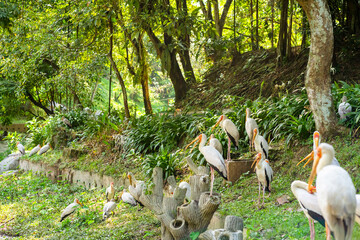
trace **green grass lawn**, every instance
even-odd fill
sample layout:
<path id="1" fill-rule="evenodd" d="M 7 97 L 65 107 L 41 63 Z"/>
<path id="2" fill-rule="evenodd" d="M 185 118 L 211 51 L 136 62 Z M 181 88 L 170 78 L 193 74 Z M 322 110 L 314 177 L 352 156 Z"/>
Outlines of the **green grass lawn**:
<path id="1" fill-rule="evenodd" d="M 62 182 L 54 184 L 46 178 L 36 176 L 30 173 L 24 173 L 17 176 L 0 178 L 0 233 L 18 237 L 18 239 L 153 239 L 160 239 L 160 223 L 149 210 L 131 206 L 120 203 L 115 212 L 115 216 L 102 223 L 102 208 L 104 204 L 104 190 L 86 190 L 81 187 L 68 185 Z M 310 165 L 305 168 L 296 167 L 296 163 L 306 155 L 312 149 L 312 145 L 309 141 L 305 146 L 296 146 L 269 154 L 272 158 L 270 163 L 274 171 L 274 178 L 271 196 L 265 197 L 265 208 L 261 209 L 257 208 L 258 185 L 255 173 L 244 174 L 233 186 L 226 186 L 217 174 L 213 191 L 222 193 L 222 202 L 218 211 L 223 215 L 237 215 L 244 219 L 246 239 L 310 239 L 308 220 L 300 210 L 300 207 L 290 189 L 291 182 L 295 180 L 307 181 L 311 170 Z M 357 190 L 360 188 L 360 178 L 359 174 L 360 160 L 360 141 L 344 138 L 332 141 L 336 151 L 336 156 L 340 163 L 350 174 Z M 72 203 L 76 196 L 86 206 L 62 223 L 59 222 L 61 212 L 68 204 Z M 315 223 L 316 239 L 325 239 L 325 230 L 320 224 Z M 279 206 L 275 200 L 284 195 L 289 196 L 289 202 Z M 360 239 L 360 225 L 355 224 L 353 239 Z M 6 225 L 1 224 L 10 220 Z"/>

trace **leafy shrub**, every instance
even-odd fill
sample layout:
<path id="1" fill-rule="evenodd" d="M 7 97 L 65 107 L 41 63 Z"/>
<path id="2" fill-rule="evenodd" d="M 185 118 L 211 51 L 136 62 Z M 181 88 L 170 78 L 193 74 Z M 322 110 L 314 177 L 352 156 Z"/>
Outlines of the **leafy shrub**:
<path id="1" fill-rule="evenodd" d="M 3 139 L 7 141 L 8 145 L 8 149 L 10 149 L 12 151 L 16 149 L 17 149 L 17 142 L 23 143 L 24 139 L 24 135 L 22 135 L 18 133 L 16 131 L 14 132 L 9 132 L 7 136 Z"/>
<path id="2" fill-rule="evenodd" d="M 163 169 L 164 179 L 166 179 L 170 176 L 172 175 L 176 175 L 176 171 L 180 169 L 181 163 L 178 152 L 172 153 L 170 153 L 169 149 L 162 147 L 160 147 L 159 153 L 148 155 L 147 156 L 144 161 L 144 168 L 146 176 L 150 178 L 152 177 L 152 172 L 155 167 L 159 167 Z"/>

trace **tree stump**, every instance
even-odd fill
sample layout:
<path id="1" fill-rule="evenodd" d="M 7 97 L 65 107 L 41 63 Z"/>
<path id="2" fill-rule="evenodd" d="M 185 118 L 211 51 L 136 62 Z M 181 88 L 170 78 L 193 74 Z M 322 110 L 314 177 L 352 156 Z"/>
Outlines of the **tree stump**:
<path id="1" fill-rule="evenodd" d="M 230 215 L 225 218 L 225 224 L 224 229 L 208 230 L 200 235 L 199 234 L 199 239 L 202 240 L 224 240 L 222 239 L 231 240 L 242 240 L 243 238 L 243 231 L 242 233 L 243 227 L 243 220 L 240 218 L 236 216 L 230 216 Z"/>
<path id="2" fill-rule="evenodd" d="M 215 193 L 210 198 L 210 182 L 207 168 L 196 166 L 191 160 L 189 161 L 193 164 L 189 167 L 197 174 L 190 177 L 191 195 L 191 202 L 184 204 L 186 189 L 179 188 L 173 176 L 168 177 L 168 183 L 174 188 L 174 194 L 170 197 L 164 197 L 163 192 L 163 187 L 164 183 L 163 178 L 163 170 L 158 167 L 154 168 L 153 173 L 153 180 L 154 186 L 152 189 L 150 194 L 145 194 L 143 182 L 134 180 L 132 185 L 129 187 L 129 191 L 137 201 L 141 202 L 146 207 L 152 210 L 161 223 L 161 240 L 184 239 L 189 239 L 190 233 L 195 232 L 204 232 L 209 224 L 212 217 L 219 205 L 221 201 L 220 195 Z M 141 183 L 141 187 L 137 186 Z"/>

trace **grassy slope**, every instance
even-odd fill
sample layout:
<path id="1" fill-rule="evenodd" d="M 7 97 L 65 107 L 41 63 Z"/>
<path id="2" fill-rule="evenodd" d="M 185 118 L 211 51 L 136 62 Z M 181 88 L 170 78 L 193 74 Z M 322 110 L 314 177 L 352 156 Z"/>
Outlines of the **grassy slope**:
<path id="1" fill-rule="evenodd" d="M 0 219 L 4 221 L 16 217 L 8 225 L 7 235 L 20 234 L 20 239 L 32 239 L 46 238 L 59 239 L 66 238 L 70 235 L 79 239 L 117 238 L 122 239 L 159 239 L 160 229 L 160 224 L 149 210 L 145 209 L 138 211 L 138 207 L 131 207 L 121 203 L 116 212 L 116 216 L 104 222 L 100 222 L 101 216 L 101 210 L 104 203 L 103 198 L 103 190 L 95 190 L 87 191 L 79 187 L 70 187 L 64 183 L 52 184 L 49 180 L 28 174 L 24 174 L 14 179 L 10 177 L 0 180 L 0 198 L 1 204 Z M 215 182 L 215 190 L 221 192 L 223 200 L 219 210 L 224 215 L 237 215 L 243 217 L 247 235 L 247 239 L 309 239 L 309 233 L 308 222 L 303 213 L 298 211 L 299 206 L 291 192 L 290 185 L 293 180 L 300 180 L 307 181 L 310 171 L 310 167 L 303 168 L 296 167 L 296 163 L 310 151 L 312 145 L 310 141 L 303 146 L 297 146 L 270 154 L 272 158 L 271 164 L 275 173 L 271 196 L 265 199 L 265 208 L 260 210 L 256 207 L 258 186 L 255 174 L 251 173 L 243 175 L 240 180 L 230 187 L 225 186 L 218 176 Z M 360 176 L 358 170 L 360 166 L 360 141 L 353 142 L 349 139 L 335 139 L 333 143 L 337 152 L 336 156 L 343 167 L 348 170 L 353 179 L 356 188 L 360 189 Z M 61 224 L 57 222 L 62 209 L 71 202 L 76 195 L 89 209 L 82 209 L 70 219 Z M 283 205 L 276 205 L 276 199 L 283 195 L 288 195 L 290 202 Z M 321 225 L 315 224 L 317 238 L 325 234 Z M 356 224 L 354 231 L 353 239 L 360 239 L 360 227 Z M 4 226 L 0 226 L 0 234 L 4 232 Z"/>

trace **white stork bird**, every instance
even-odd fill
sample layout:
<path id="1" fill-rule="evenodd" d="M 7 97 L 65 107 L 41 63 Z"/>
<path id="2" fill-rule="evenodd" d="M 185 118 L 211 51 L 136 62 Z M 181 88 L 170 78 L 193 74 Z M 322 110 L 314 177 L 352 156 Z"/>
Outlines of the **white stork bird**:
<path id="1" fill-rule="evenodd" d="M 108 202 L 112 199 L 114 199 L 115 193 L 114 183 L 112 182 L 111 182 L 109 187 L 106 190 L 106 199 Z"/>
<path id="2" fill-rule="evenodd" d="M 249 140 L 249 147 L 251 152 L 253 148 L 253 141 L 252 143 L 253 136 L 253 132 L 255 128 L 258 129 L 258 126 L 256 122 L 253 118 L 250 118 L 251 110 L 248 108 L 246 108 L 246 116 L 245 127 Z"/>
<path id="3" fill-rule="evenodd" d="M 37 153 L 41 148 L 40 144 L 38 145 L 31 150 L 29 154 L 29 157 Z"/>
<path id="4" fill-rule="evenodd" d="M 309 193 L 314 191 L 312 183 L 317 173 L 316 188 L 318 199 L 318 203 L 325 220 L 326 234 L 328 240 L 331 239 L 330 231 L 334 234 L 334 239 L 344 239 L 346 240 L 351 239 L 355 218 L 356 204 L 355 187 L 348 173 L 342 167 L 331 165 L 335 154 L 334 148 L 330 145 L 322 142 L 317 149 L 317 154 L 313 163 L 312 171 L 309 179 L 308 188 Z"/>
<path id="5" fill-rule="evenodd" d="M 222 156 L 214 147 L 210 146 L 205 146 L 205 145 L 207 138 L 205 134 L 201 134 L 196 138 L 191 142 L 191 143 L 187 145 L 185 149 L 189 146 L 195 142 L 196 142 L 192 149 L 194 149 L 197 144 L 200 143 L 199 145 L 199 149 L 200 151 L 203 155 L 206 161 L 209 163 L 211 172 L 211 179 L 210 196 L 212 196 L 213 185 L 214 177 L 214 168 L 226 181 L 227 179 L 227 172 L 225 164 L 225 162 Z"/>
<path id="6" fill-rule="evenodd" d="M 51 145 L 49 144 L 47 144 L 42 147 L 40 148 L 42 149 L 40 149 L 38 154 L 41 155 L 47 152 L 51 147 Z"/>
<path id="7" fill-rule="evenodd" d="M 260 204 L 261 189 L 261 185 L 263 189 L 263 200 L 262 205 L 264 205 L 264 200 L 265 190 L 269 192 L 270 194 L 271 190 L 271 189 L 270 185 L 272 181 L 273 177 L 273 171 L 270 165 L 269 166 L 269 161 L 263 157 L 262 153 L 259 152 L 256 156 L 256 157 L 252 165 L 252 167 L 256 161 L 255 169 L 258 180 L 259 188 L 259 193 L 258 204 Z"/>
<path id="8" fill-rule="evenodd" d="M 215 138 L 214 134 L 211 134 L 209 138 L 209 142 L 208 142 L 209 144 L 208 145 L 213 147 L 222 155 L 223 155 L 223 151 L 222 146 L 220 142 L 217 138 Z"/>
<path id="9" fill-rule="evenodd" d="M 233 122 L 224 115 L 221 115 L 218 120 L 216 124 L 212 127 L 212 131 L 216 126 L 220 125 L 220 127 L 224 130 L 228 137 L 228 148 L 227 159 L 229 162 L 230 158 L 230 152 L 231 142 L 235 145 L 235 149 L 237 150 L 239 146 L 239 142 L 238 144 L 239 138 L 239 132 L 237 128 Z"/>
<path id="10" fill-rule="evenodd" d="M 357 204 L 356 211 L 355 220 L 360 226 L 360 195 L 358 194 L 356 196 Z"/>
<path id="11" fill-rule="evenodd" d="M 26 154 L 25 153 L 25 149 L 23 145 L 19 142 L 17 142 L 17 148 L 22 155 Z"/>
<path id="12" fill-rule="evenodd" d="M 267 142 L 264 137 L 259 134 L 257 129 L 256 127 L 253 131 L 253 140 L 252 140 L 255 147 L 255 151 L 259 153 L 263 153 L 266 160 L 267 159 L 270 157 L 268 155 L 269 151 L 269 147 Z"/>
<path id="13" fill-rule="evenodd" d="M 129 172 L 127 176 L 129 180 L 130 184 L 128 188 L 130 192 L 134 193 L 134 191 L 137 195 L 134 197 L 137 199 L 139 199 L 141 195 L 143 190 L 145 187 L 145 183 L 144 181 L 136 180 L 131 172 Z M 138 201 L 141 207 L 142 206 L 144 205 L 142 203 Z"/>
<path id="14" fill-rule="evenodd" d="M 315 235 L 314 220 L 319 222 L 319 223 L 325 227 L 325 221 L 318 203 L 318 197 L 316 192 L 312 194 L 308 192 L 308 184 L 302 181 L 301 181 L 295 180 L 297 181 L 293 181 L 291 185 L 291 189 L 293 193 L 298 201 L 306 217 L 308 218 L 310 230 L 310 236 L 311 240 L 315 240 Z"/>
<path id="15" fill-rule="evenodd" d="M 136 206 L 137 204 L 137 202 L 133 196 L 129 193 L 124 190 L 123 190 L 120 196 L 123 202 L 127 203 L 133 206 Z"/>
<path id="16" fill-rule="evenodd" d="M 68 119 L 63 116 L 62 115 L 62 120 L 64 124 L 68 126 L 70 128 L 72 128 L 72 124 L 71 123 Z"/>
<path id="17" fill-rule="evenodd" d="M 352 113 L 352 108 L 350 104 L 345 101 L 347 101 L 347 97 L 345 96 L 343 96 L 342 101 L 339 105 L 338 110 L 338 114 L 340 115 L 340 119 L 345 120 L 347 116 L 346 115 L 350 113 L 351 111 Z"/>
<path id="18" fill-rule="evenodd" d="M 185 199 L 189 202 L 191 201 L 191 188 L 190 184 L 184 181 L 182 181 L 181 183 L 180 181 L 179 188 L 184 189 L 186 189 Z"/>
<path id="19" fill-rule="evenodd" d="M 305 167 L 309 162 L 314 160 L 314 156 L 316 156 L 317 152 L 317 148 L 319 145 L 321 141 L 320 133 L 317 131 L 316 130 L 313 134 L 313 151 L 298 163 L 297 166 L 302 162 L 308 159 L 309 159 L 304 165 L 303 167 Z M 339 162 L 338 161 L 334 156 L 332 163 L 332 165 L 340 166 Z"/>
<path id="20" fill-rule="evenodd" d="M 109 216 L 115 209 L 117 205 L 117 204 L 114 199 L 112 199 L 104 205 L 103 212 L 103 220 L 104 220 L 109 217 Z"/>
<path id="21" fill-rule="evenodd" d="M 79 206 L 83 206 L 82 205 L 77 198 L 76 200 L 75 198 L 74 202 L 67 206 L 63 211 L 61 215 L 61 217 L 60 222 L 61 222 L 67 217 L 73 213 Z"/>

